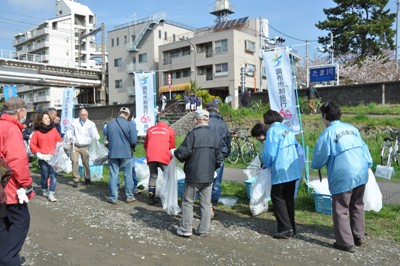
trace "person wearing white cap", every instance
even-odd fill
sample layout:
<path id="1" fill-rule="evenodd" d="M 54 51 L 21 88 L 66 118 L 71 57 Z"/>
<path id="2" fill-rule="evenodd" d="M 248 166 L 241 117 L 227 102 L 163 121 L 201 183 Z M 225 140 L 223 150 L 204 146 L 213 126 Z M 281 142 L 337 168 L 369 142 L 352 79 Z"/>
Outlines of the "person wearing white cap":
<path id="1" fill-rule="evenodd" d="M 222 145 L 220 137 L 211 130 L 208 124 L 209 116 L 209 112 L 205 110 L 198 110 L 194 112 L 194 117 L 193 121 L 194 129 L 187 134 L 183 142 L 177 150 L 173 151 L 174 156 L 181 162 L 184 162 L 185 182 L 185 189 L 182 204 L 182 217 L 179 228 L 177 230 L 178 235 L 184 237 L 190 237 L 193 233 L 192 222 L 193 224 L 193 206 L 197 192 L 199 193 L 201 214 L 200 224 L 195 232 L 200 236 L 205 236 L 208 234 L 211 221 L 211 193 L 215 170 L 220 167 L 221 163 L 223 162 Z"/>
<path id="2" fill-rule="evenodd" d="M 132 159 L 133 155 L 132 151 L 135 147 L 137 143 L 137 130 L 135 124 L 128 120 L 131 113 L 128 107 L 122 107 L 119 112 L 118 117 L 113 119 L 107 124 L 106 133 L 106 137 L 108 141 L 109 152 L 108 156 L 110 168 L 110 181 L 109 179 L 110 197 L 108 202 L 112 204 L 116 204 L 118 199 L 119 175 L 120 168 L 122 169 L 124 177 L 126 201 L 128 203 L 134 202 L 136 200 L 133 193 L 134 185 L 132 177 Z"/>

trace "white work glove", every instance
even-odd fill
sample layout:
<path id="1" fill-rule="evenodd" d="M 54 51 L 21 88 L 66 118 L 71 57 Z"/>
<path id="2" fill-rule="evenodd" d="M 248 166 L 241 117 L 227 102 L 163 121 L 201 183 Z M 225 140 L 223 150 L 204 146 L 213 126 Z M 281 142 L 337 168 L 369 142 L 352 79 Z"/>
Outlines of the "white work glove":
<path id="1" fill-rule="evenodd" d="M 43 160 L 43 154 L 39 152 L 37 153 L 36 154 L 37 158 Z"/>
<path id="2" fill-rule="evenodd" d="M 175 156 L 174 153 L 174 151 L 177 149 L 170 149 L 170 152 L 173 157 Z"/>
<path id="3" fill-rule="evenodd" d="M 17 194 L 19 201 L 20 204 L 23 204 L 24 202 L 29 203 L 29 200 L 26 194 L 26 192 L 24 188 L 21 188 L 16 191 L 17 193 Z"/>
<path id="4" fill-rule="evenodd" d="M 217 171 L 215 171 L 214 174 L 214 180 L 217 176 Z"/>

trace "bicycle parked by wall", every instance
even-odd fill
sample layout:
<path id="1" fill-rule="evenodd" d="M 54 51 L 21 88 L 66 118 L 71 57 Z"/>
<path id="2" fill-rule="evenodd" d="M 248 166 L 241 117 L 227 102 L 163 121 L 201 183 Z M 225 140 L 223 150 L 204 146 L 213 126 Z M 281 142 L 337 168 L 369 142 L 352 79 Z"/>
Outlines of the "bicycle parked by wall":
<path id="1" fill-rule="evenodd" d="M 394 162 L 398 165 L 399 165 L 399 161 L 398 163 L 399 157 L 399 148 L 400 134 L 400 130 L 394 130 L 388 127 L 387 127 L 390 133 L 390 137 L 385 137 L 384 139 L 384 143 L 381 149 L 381 165 L 391 167 Z"/>
<path id="2" fill-rule="evenodd" d="M 260 148 L 250 139 L 250 135 L 246 132 L 249 130 L 245 131 L 237 129 L 234 129 L 231 133 L 231 152 L 229 157 L 227 158 L 230 163 L 234 164 L 238 162 L 240 157 L 245 164 L 249 164 L 257 155 Z"/>

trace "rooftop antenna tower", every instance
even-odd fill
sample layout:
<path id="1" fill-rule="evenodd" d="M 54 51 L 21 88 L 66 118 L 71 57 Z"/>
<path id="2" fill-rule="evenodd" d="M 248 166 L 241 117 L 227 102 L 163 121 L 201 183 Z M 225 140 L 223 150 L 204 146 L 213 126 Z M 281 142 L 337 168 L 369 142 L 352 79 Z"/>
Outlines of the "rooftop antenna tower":
<path id="1" fill-rule="evenodd" d="M 235 13 L 234 10 L 234 5 L 228 0 L 216 0 L 215 3 L 210 5 L 210 14 L 217 16 L 215 22 L 218 23 L 225 22 L 228 20 L 228 16 L 231 14 Z"/>

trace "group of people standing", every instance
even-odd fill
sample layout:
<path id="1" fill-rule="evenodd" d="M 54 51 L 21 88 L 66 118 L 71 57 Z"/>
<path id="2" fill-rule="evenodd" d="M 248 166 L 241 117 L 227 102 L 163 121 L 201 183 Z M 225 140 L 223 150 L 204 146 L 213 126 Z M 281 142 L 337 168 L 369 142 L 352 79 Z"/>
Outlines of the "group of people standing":
<path id="1" fill-rule="evenodd" d="M 185 104 L 185 108 L 186 112 L 190 112 L 191 111 L 193 112 L 197 110 L 202 109 L 202 97 L 198 96 L 197 98 L 195 94 L 187 95 L 185 94 L 183 97 Z"/>
<path id="2" fill-rule="evenodd" d="M 199 109 L 193 113 L 193 129 L 186 136 L 182 144 L 176 150 L 175 133 L 165 122 L 161 121 L 148 129 L 144 145 L 150 172 L 148 197 L 150 205 L 157 203 L 156 184 L 159 168 L 164 170 L 173 156 L 184 163 L 185 181 L 185 190 L 182 201 L 182 218 L 176 233 L 181 237 L 190 237 L 193 233 L 193 205 L 197 194 L 199 194 L 201 215 L 200 224 L 194 233 L 203 236 L 208 235 L 212 218 L 221 193 L 221 185 L 224 167 L 224 159 L 230 154 L 230 134 L 227 126 L 219 112 L 218 104 L 211 102 L 206 105 L 207 110 Z M 368 178 L 368 169 L 372 164 L 371 155 L 358 130 L 354 127 L 340 121 L 341 113 L 340 106 L 336 102 L 330 101 L 321 106 L 322 121 L 326 128 L 319 137 L 314 148 L 312 168 L 317 169 L 327 166 L 329 188 L 332 194 L 333 215 L 335 239 L 334 248 L 354 253 L 354 245 L 361 246 L 365 235 L 365 229 L 363 195 Z M 19 98 L 10 98 L 3 105 L 3 113 L 0 118 L 0 265 L 17 265 L 21 262 L 19 254 L 29 228 L 30 217 L 27 202 L 34 197 L 27 155 L 22 136 L 23 124 L 27 114 L 26 104 Z M 297 141 L 294 132 L 283 123 L 283 118 L 275 111 L 269 110 L 263 114 L 264 124 L 257 124 L 252 131 L 252 135 L 264 142 L 261 158 L 262 166 L 271 170 L 271 198 L 277 223 L 277 231 L 272 236 L 280 240 L 296 236 L 295 211 L 295 198 L 296 182 L 301 178 L 304 164 L 301 147 Z M 116 204 L 118 198 L 120 168 L 124 174 L 126 203 L 135 202 L 132 159 L 134 150 L 137 144 L 137 130 L 132 118 L 130 109 L 122 106 L 117 117 L 108 122 L 105 131 L 109 149 L 110 179 L 109 183 L 110 193 L 109 203 Z M 41 174 L 41 186 L 44 196 L 53 202 L 57 200 L 55 194 L 57 175 L 49 162 L 56 143 L 62 142 L 61 135 L 51 117 L 52 110 L 38 114 L 33 124 L 34 130 L 30 138 L 30 146 L 32 153 L 37 155 Z M 74 119 L 63 138 L 72 143 L 71 159 L 73 165 L 74 187 L 78 187 L 81 179 L 78 169 L 78 158 L 82 160 L 86 185 L 91 184 L 88 151 L 88 145 L 100 138 L 94 123 L 88 119 L 87 109 L 80 109 L 78 118 Z M 26 191 L 27 200 L 18 199 L 17 190 L 22 188 Z"/>

